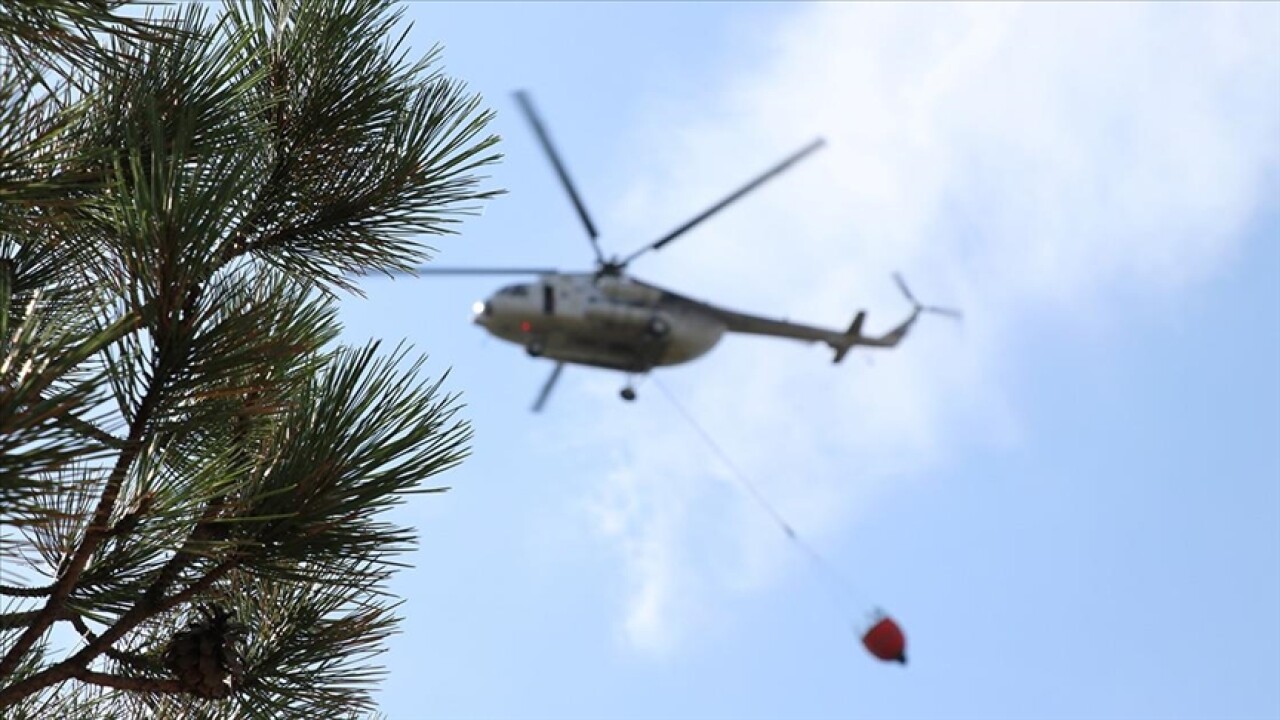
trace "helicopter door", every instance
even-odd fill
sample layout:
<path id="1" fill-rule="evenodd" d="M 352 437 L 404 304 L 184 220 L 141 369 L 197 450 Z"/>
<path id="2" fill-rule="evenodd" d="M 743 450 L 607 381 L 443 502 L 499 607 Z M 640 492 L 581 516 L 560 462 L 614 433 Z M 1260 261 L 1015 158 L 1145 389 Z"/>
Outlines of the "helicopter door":
<path id="1" fill-rule="evenodd" d="M 554 314 L 555 296 L 555 289 L 549 284 L 542 285 L 543 295 L 543 311 L 545 315 L 550 315 Z"/>

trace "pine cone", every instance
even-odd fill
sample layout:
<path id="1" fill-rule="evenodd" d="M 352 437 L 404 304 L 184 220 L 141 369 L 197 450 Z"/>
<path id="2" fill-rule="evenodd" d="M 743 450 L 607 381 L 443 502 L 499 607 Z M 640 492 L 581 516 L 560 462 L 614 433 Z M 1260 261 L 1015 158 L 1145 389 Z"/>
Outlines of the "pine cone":
<path id="1" fill-rule="evenodd" d="M 243 672 L 240 654 L 240 641 L 244 629 L 232 620 L 229 612 L 217 607 L 203 606 L 201 610 L 203 618 L 174 635 L 165 654 L 165 665 L 172 672 L 186 692 L 205 699 L 223 699 L 238 689 Z"/>

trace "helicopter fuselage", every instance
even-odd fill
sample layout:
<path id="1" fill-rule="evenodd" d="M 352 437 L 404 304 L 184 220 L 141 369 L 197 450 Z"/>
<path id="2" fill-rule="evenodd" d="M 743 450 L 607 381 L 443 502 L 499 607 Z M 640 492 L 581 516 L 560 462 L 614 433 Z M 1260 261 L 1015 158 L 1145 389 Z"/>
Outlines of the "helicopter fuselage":
<path id="1" fill-rule="evenodd" d="M 713 348 L 726 330 L 724 322 L 676 294 L 625 277 L 590 273 L 543 274 L 536 282 L 508 285 L 485 300 L 475 304 L 473 321 L 498 338 L 522 346 L 532 356 L 632 373 L 643 373 L 655 367 L 674 365 L 694 360 Z"/>

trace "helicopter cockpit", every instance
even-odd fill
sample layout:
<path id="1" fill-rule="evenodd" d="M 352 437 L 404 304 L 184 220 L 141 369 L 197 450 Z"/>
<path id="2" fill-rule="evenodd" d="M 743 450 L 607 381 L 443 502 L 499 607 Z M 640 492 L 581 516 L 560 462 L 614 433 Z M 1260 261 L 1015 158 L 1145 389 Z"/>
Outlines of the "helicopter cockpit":
<path id="1" fill-rule="evenodd" d="M 485 324 L 488 318 L 498 315 L 530 311 L 534 289 L 532 285 L 526 283 L 509 285 L 502 287 L 486 300 L 476 302 L 473 306 L 473 320 L 480 324 Z"/>
<path id="2" fill-rule="evenodd" d="M 507 296 L 524 297 L 529 295 L 529 286 L 526 284 L 512 284 L 504 287 L 498 290 L 495 294 L 499 296 Z"/>

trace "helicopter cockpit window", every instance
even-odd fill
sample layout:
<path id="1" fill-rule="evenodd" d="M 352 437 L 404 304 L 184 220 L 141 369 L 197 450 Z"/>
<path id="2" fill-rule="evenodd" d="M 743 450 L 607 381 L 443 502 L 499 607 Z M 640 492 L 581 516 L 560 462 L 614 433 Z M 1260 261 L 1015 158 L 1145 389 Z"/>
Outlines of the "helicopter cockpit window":
<path id="1" fill-rule="evenodd" d="M 528 295 L 528 287 L 525 285 L 510 285 L 499 290 L 498 294 L 512 296 L 523 297 Z"/>

